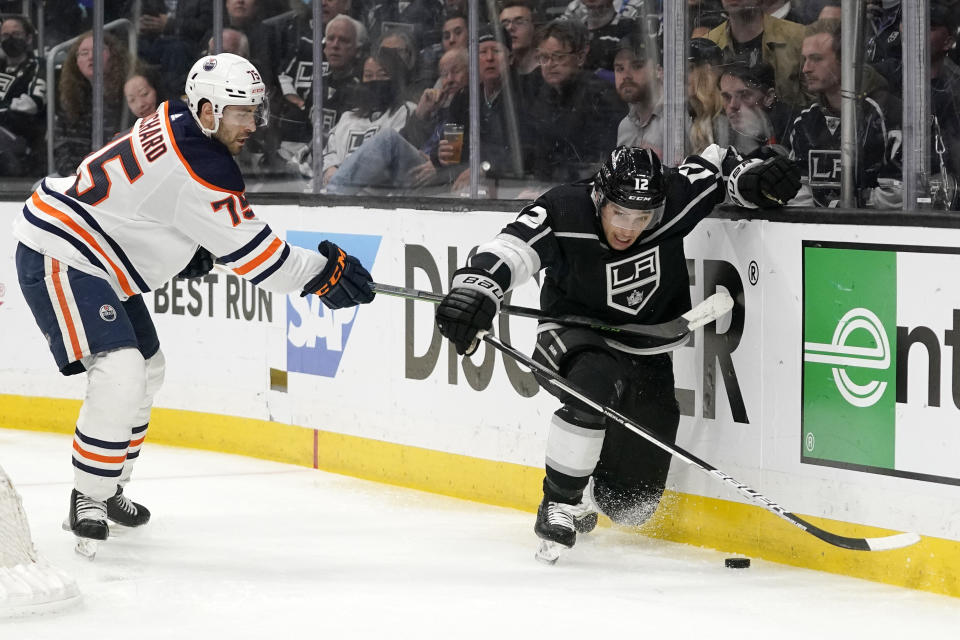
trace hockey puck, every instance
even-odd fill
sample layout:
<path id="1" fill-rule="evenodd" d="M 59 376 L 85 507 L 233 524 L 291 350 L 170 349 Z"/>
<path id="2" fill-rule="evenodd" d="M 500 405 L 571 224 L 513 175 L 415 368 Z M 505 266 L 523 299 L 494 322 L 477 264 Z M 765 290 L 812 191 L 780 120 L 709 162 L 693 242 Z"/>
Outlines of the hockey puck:
<path id="1" fill-rule="evenodd" d="M 729 558 L 726 558 L 724 562 L 725 567 L 734 569 L 738 569 L 749 568 L 751 563 L 750 558 L 742 558 L 733 557 Z"/>

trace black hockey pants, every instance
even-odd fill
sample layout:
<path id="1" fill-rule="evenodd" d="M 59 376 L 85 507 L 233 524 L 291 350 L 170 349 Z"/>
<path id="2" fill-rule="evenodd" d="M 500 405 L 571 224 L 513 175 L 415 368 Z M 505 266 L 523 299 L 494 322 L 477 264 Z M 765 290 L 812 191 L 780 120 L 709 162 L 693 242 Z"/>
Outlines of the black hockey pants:
<path id="1" fill-rule="evenodd" d="M 544 331 L 539 334 L 535 359 L 559 373 L 594 399 L 638 422 L 671 443 L 675 441 L 679 422 L 679 407 L 675 397 L 672 361 L 669 354 L 633 355 L 609 347 L 597 333 L 586 329 L 571 328 Z M 606 429 L 599 460 L 593 473 L 595 498 L 602 511 L 615 522 L 632 525 L 642 524 L 655 511 L 663 491 L 672 456 L 626 428 L 601 416 L 578 400 L 542 381 L 544 387 L 565 404 L 556 415 L 585 429 Z M 575 477 L 553 468 L 548 463 L 544 489 L 548 498 L 565 502 L 569 501 L 586 485 L 586 478 Z"/>

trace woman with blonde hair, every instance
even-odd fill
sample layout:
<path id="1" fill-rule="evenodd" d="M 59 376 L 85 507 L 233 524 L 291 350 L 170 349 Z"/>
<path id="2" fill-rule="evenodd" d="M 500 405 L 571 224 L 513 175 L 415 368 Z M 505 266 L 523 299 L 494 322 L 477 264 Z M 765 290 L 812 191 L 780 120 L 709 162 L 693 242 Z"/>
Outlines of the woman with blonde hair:
<path id="1" fill-rule="evenodd" d="M 722 62 L 722 52 L 716 44 L 705 38 L 693 38 L 690 42 L 688 80 L 688 105 L 691 117 L 689 132 L 689 153 L 698 154 L 709 145 L 715 143 L 725 147 L 729 143 L 727 129 L 724 122 L 724 112 L 722 100 L 718 87 L 719 72 L 718 67 Z"/>
<path id="2" fill-rule="evenodd" d="M 92 113 L 94 46 L 92 31 L 81 35 L 69 50 L 61 69 L 57 89 L 57 115 L 54 129 L 55 151 L 55 165 L 58 173 L 65 176 L 74 174 L 81 160 L 92 151 Z M 123 89 L 125 81 L 133 65 L 129 53 L 121 41 L 108 33 L 103 33 L 103 128 L 104 140 L 108 140 L 121 129 L 125 102 Z"/>

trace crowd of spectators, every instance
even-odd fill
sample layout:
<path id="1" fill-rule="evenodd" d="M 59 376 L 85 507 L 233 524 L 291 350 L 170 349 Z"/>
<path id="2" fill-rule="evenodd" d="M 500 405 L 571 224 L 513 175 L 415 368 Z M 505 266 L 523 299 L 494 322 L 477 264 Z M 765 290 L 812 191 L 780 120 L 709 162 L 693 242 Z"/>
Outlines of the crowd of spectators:
<path id="1" fill-rule="evenodd" d="M 271 126 L 258 132 L 240 158 L 246 172 L 269 179 L 305 182 L 313 177 L 315 140 L 323 151 L 321 180 L 329 193 L 461 194 L 470 182 L 467 0 L 322 0 L 322 105 L 314 105 L 312 0 L 223 0 L 222 50 L 246 56 L 259 68 L 270 93 Z M 496 4 L 480 2 L 480 44 L 477 65 L 480 90 L 480 179 L 488 196 L 525 197 L 534 188 L 585 178 L 616 144 L 649 147 L 660 155 L 663 137 L 662 0 L 501 0 Z M 687 152 L 696 153 L 712 143 L 734 146 L 744 155 L 771 144 L 794 160 L 804 175 L 804 186 L 794 205 L 832 206 L 838 202 L 840 186 L 841 8 L 839 0 L 687 0 L 689 35 Z M 47 170 L 46 135 L 53 135 L 55 171 L 68 176 L 91 149 L 93 49 L 90 0 L 45 0 L 44 43 L 28 17 L 3 13 L 0 39 L 0 176 L 42 176 Z M 180 98 L 187 70 L 197 57 L 214 49 L 212 0 L 118 0 L 106 4 L 105 22 L 126 18 L 135 32 L 136 52 L 128 50 L 126 31 L 108 31 L 104 38 L 104 138 L 108 139 L 169 98 Z M 857 71 L 857 205 L 892 209 L 901 205 L 902 6 L 899 0 L 868 0 L 863 65 Z M 960 69 L 956 44 L 960 0 L 933 0 L 930 9 L 931 100 L 930 181 L 936 207 L 960 207 L 956 177 L 960 171 Z M 56 62 L 56 81 L 48 88 L 41 55 L 68 39 L 73 44 Z M 44 131 L 47 95 L 57 109 L 53 132 Z M 314 112 L 320 106 L 322 131 L 313 132 Z"/>

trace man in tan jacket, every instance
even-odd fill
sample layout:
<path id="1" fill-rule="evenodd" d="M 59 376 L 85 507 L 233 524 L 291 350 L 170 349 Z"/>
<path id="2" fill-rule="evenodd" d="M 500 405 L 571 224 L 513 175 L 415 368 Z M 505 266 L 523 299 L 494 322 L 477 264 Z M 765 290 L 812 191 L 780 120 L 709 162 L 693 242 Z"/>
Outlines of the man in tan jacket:
<path id="1" fill-rule="evenodd" d="M 772 17 L 764 13 L 761 0 L 723 0 L 723 6 L 730 18 L 711 31 L 706 36 L 723 49 L 726 56 L 746 56 L 755 63 L 762 60 L 774 68 L 777 94 L 784 102 L 801 105 L 809 104 L 810 96 L 804 95 L 799 76 L 802 61 L 801 48 L 804 35 L 804 27 L 796 23 Z"/>

